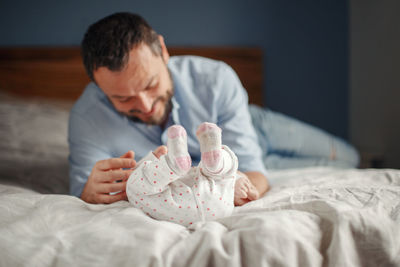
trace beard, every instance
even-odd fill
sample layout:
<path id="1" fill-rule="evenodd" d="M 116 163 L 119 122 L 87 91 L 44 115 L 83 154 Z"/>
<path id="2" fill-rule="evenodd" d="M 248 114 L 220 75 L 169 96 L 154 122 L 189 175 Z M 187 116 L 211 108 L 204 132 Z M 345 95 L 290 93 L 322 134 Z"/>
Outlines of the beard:
<path id="1" fill-rule="evenodd" d="M 170 88 L 163 96 L 159 96 L 152 104 L 152 108 L 160 102 L 164 105 L 163 113 L 161 116 L 157 117 L 153 116 L 151 117 L 146 121 L 144 121 L 137 117 L 128 113 L 129 114 L 123 114 L 125 115 L 131 120 L 135 122 L 143 123 L 149 125 L 163 125 L 172 109 L 172 104 L 173 88 Z"/>
<path id="2" fill-rule="evenodd" d="M 165 65 L 167 69 L 169 80 L 170 80 L 171 88 L 166 91 L 165 95 L 157 97 L 157 99 L 153 102 L 152 107 L 152 108 L 160 102 L 164 105 L 164 107 L 163 114 L 159 117 L 154 117 L 154 116 L 150 118 L 146 121 L 144 121 L 133 115 L 131 114 L 136 112 L 131 112 L 127 114 L 125 114 L 128 118 L 135 122 L 143 123 L 149 125 L 158 125 L 162 126 L 166 124 L 166 120 L 172 109 L 172 100 L 171 100 L 174 94 L 174 85 L 172 75 L 170 71 L 167 66 L 168 65 Z"/>

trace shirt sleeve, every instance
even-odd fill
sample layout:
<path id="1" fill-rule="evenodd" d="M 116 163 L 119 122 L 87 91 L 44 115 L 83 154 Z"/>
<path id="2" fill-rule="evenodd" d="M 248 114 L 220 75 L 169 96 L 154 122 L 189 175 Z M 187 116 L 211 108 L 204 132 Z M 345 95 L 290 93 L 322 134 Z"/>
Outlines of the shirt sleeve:
<path id="1" fill-rule="evenodd" d="M 97 129 L 91 122 L 87 120 L 81 115 L 71 110 L 69 121 L 68 138 L 70 152 L 69 157 L 70 194 L 79 197 L 81 194 L 93 167 L 97 161 L 111 157 L 111 153 L 106 151 L 98 145 L 104 143 L 105 139 L 101 137 L 102 132 Z"/>
<path id="2" fill-rule="evenodd" d="M 256 171 L 260 172 L 266 176 L 267 172 L 262 160 L 262 151 L 259 145 L 256 133 L 252 123 L 250 114 L 248 108 L 248 98 L 246 90 L 243 87 L 238 77 L 231 67 L 225 64 L 224 65 L 226 66 L 219 77 L 218 88 L 217 107 L 218 105 L 218 124 L 222 130 L 222 138 L 223 144 L 228 145 L 237 156 L 239 161 L 239 170 L 243 172 L 250 171 Z"/>

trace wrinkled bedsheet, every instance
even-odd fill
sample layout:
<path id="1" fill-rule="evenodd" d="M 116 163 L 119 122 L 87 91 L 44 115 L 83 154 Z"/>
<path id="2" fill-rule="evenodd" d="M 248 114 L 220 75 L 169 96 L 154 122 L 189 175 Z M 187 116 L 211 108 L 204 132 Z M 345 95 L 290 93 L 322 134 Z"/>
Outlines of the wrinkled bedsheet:
<path id="1" fill-rule="evenodd" d="M 197 266 L 400 266 L 400 170 L 365 170 L 338 170 L 327 168 L 308 168 L 295 170 L 270 172 L 269 178 L 273 187 L 263 198 L 241 207 L 236 207 L 233 215 L 216 221 L 196 224 L 189 229 L 173 223 L 153 220 L 126 202 L 120 202 L 109 205 L 95 205 L 87 204 L 75 197 L 64 195 L 48 195 L 12 186 L 0 185 L 0 266 Z"/>

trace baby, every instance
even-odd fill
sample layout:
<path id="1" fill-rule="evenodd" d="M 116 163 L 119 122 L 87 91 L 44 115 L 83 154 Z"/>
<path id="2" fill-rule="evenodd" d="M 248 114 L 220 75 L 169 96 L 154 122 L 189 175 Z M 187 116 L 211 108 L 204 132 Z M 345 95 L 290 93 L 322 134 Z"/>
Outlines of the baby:
<path id="1" fill-rule="evenodd" d="M 185 130 L 182 126 L 174 125 L 167 129 L 167 154 L 162 155 L 158 158 L 151 152 L 139 162 L 137 166 L 130 176 L 127 183 L 126 192 L 130 203 L 141 209 L 148 215 L 156 219 L 171 221 L 186 226 L 198 221 L 212 220 L 230 215 L 234 207 L 234 189 L 238 164 L 237 156 L 227 147 L 221 144 L 221 130 L 216 124 L 204 122 L 198 128 L 196 134 L 200 144 L 201 161 L 197 167 L 191 168 L 191 159 L 187 149 L 187 135 Z"/>

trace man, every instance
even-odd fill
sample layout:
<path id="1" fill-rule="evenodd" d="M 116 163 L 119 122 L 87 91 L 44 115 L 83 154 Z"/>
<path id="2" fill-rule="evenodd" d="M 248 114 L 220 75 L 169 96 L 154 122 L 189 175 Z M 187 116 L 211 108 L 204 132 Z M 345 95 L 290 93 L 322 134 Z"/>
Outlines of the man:
<path id="1" fill-rule="evenodd" d="M 70 164 L 70 192 L 90 203 L 111 203 L 127 199 L 125 191 L 126 181 L 136 164 L 135 157 L 139 159 L 166 142 L 166 129 L 173 124 L 181 124 L 188 132 L 188 150 L 195 165 L 200 159 L 200 150 L 195 135 L 196 128 L 203 121 L 213 122 L 223 130 L 223 142 L 233 150 L 239 159 L 239 178 L 235 187 L 235 204 L 240 205 L 259 198 L 268 190 L 266 171 L 262 161 L 262 154 L 247 106 L 247 95 L 238 78 L 231 68 L 224 63 L 198 57 L 178 57 L 170 58 L 162 36 L 158 35 L 140 16 L 128 13 L 116 13 L 101 20 L 89 27 L 82 43 L 82 54 L 86 71 L 93 82 L 89 84 L 71 111 L 69 126 Z M 162 149 L 154 151 L 155 155 L 165 153 Z"/>

